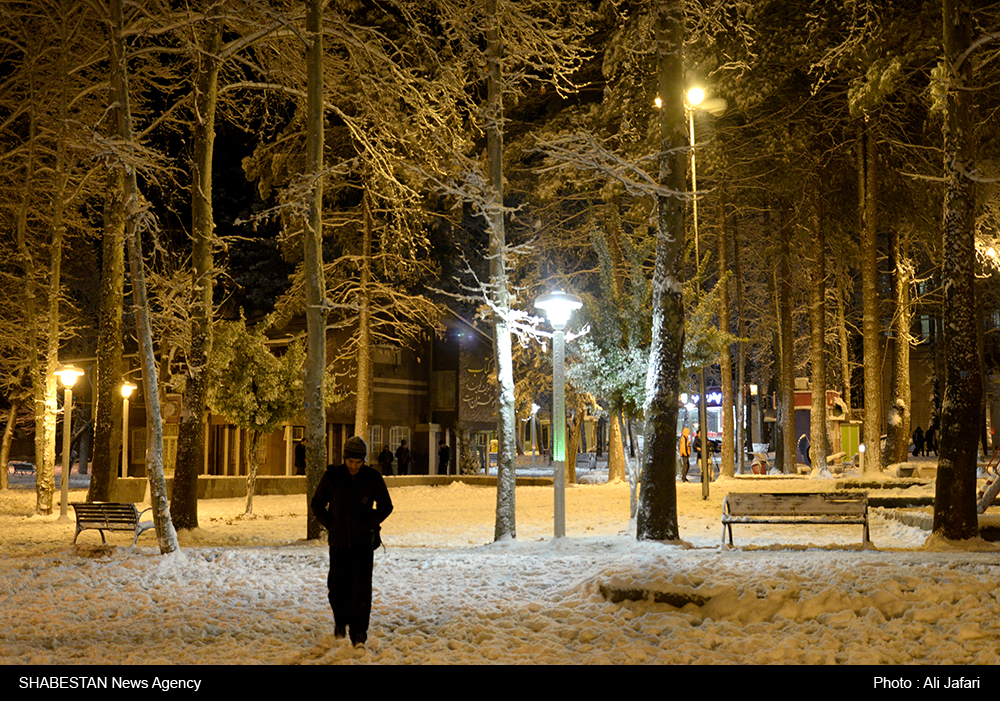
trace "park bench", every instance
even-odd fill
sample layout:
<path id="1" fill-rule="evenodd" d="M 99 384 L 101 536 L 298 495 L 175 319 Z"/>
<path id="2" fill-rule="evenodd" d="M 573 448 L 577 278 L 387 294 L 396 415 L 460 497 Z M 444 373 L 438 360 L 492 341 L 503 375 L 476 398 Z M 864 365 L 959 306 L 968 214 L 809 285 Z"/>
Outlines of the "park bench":
<path id="1" fill-rule="evenodd" d="M 25 474 L 33 474 L 35 471 L 35 467 L 31 462 L 23 461 L 9 461 L 9 465 L 13 468 L 14 474 L 22 473 Z"/>
<path id="2" fill-rule="evenodd" d="M 863 544 L 869 543 L 868 507 L 866 492 L 837 492 L 741 493 L 730 493 L 724 498 L 722 518 L 722 542 L 725 546 L 727 528 L 729 533 L 729 545 L 733 545 L 732 525 L 773 524 L 828 524 L 833 525 L 856 524 L 863 526 Z"/>
<path id="3" fill-rule="evenodd" d="M 141 522 L 141 516 L 152 509 L 146 509 L 140 513 L 132 503 L 94 502 L 96 503 L 78 503 L 70 504 L 74 507 L 76 518 L 76 534 L 74 538 L 74 545 L 81 531 L 89 529 L 98 529 L 101 535 L 102 543 L 106 542 L 104 531 L 125 531 L 134 532 L 133 546 L 141 533 L 154 527 L 154 523 L 150 521 Z"/>

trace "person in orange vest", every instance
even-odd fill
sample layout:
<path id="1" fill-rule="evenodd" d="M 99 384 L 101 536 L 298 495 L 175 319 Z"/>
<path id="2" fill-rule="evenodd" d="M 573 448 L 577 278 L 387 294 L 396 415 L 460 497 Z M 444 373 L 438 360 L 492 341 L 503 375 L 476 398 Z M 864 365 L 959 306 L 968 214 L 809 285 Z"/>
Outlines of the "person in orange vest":
<path id="1" fill-rule="evenodd" d="M 689 460 L 691 452 L 690 433 L 689 429 L 686 425 L 682 430 L 679 446 L 679 452 L 682 464 L 682 482 L 688 482 L 687 476 L 689 468 Z"/>

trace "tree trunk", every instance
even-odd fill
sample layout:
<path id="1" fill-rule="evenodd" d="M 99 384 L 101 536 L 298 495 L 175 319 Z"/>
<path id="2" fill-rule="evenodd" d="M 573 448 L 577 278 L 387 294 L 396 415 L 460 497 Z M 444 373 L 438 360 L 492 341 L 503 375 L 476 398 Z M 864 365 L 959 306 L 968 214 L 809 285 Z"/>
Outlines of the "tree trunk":
<path id="1" fill-rule="evenodd" d="M 119 452 L 121 448 L 122 398 L 118 388 L 123 381 L 122 348 L 122 324 L 124 301 L 124 251 L 125 217 L 124 173 L 120 167 L 110 167 L 107 174 L 107 190 L 104 207 L 104 227 L 102 245 L 101 291 L 97 355 L 96 410 L 93 467 L 87 500 L 93 502 L 114 501 L 119 470 Z M 109 109 L 112 115 L 112 124 L 116 124 L 119 105 L 115 103 Z"/>
<path id="2" fill-rule="evenodd" d="M 622 430 L 621 429 L 621 410 L 616 410 L 610 415 L 609 422 L 608 471 L 609 469 L 608 483 L 626 481 L 626 469 Z"/>
<path id="3" fill-rule="evenodd" d="M 481 473 L 479 460 L 477 455 L 473 432 L 461 424 L 456 425 L 457 451 L 457 465 L 456 473 L 463 475 L 475 475 Z"/>
<path id="4" fill-rule="evenodd" d="M 125 182 L 123 168 L 111 166 L 106 175 L 107 190 L 105 196 L 103 218 L 101 290 L 97 352 L 96 409 L 93 467 L 87 500 L 92 502 L 115 501 L 120 462 L 119 452 L 122 448 L 122 398 L 118 389 L 124 380 L 122 359 L 125 258 Z M 120 103 L 113 99 L 108 107 L 112 134 L 119 123 Z M 116 41 L 113 25 L 109 30 L 109 42 Z"/>
<path id="5" fill-rule="evenodd" d="M 16 399 L 12 401 L 2 438 L 0 442 L 0 490 L 9 489 L 8 461 L 9 462 L 10 449 L 13 438 L 17 415 L 20 410 L 21 404 L 20 400 Z"/>
<path id="6" fill-rule="evenodd" d="M 488 28 L 486 34 L 487 89 L 487 116 L 486 121 L 488 178 L 487 207 L 488 226 L 490 234 L 490 288 L 495 310 L 493 326 L 498 378 L 498 463 L 495 532 L 495 540 L 516 537 L 515 507 L 515 444 L 516 422 L 511 335 L 509 323 L 510 303 L 505 263 L 506 249 L 503 207 L 502 138 L 503 108 L 501 58 L 503 49 L 500 36 L 497 0 L 486 0 Z"/>
<path id="7" fill-rule="evenodd" d="M 720 478 L 734 477 L 735 463 L 734 439 L 735 435 L 733 369 L 731 345 L 727 344 L 720 355 L 721 388 L 723 397 L 722 406 L 722 430 Z M 719 330 L 727 334 L 730 329 L 728 265 L 728 242 L 729 236 L 725 212 L 725 200 L 720 190 L 717 209 L 718 229 L 718 264 L 720 293 L 719 294 Z"/>
<path id="8" fill-rule="evenodd" d="M 910 287 L 913 275 L 912 268 L 908 258 L 903 234 L 898 229 L 893 232 L 892 240 L 894 269 L 894 291 L 895 307 L 892 324 L 893 332 L 893 357 L 886 445 L 882 460 L 884 469 L 890 465 L 907 462 L 911 423 L 910 412 L 911 399 L 909 349 L 909 339 L 911 318 L 910 299 Z"/>
<path id="9" fill-rule="evenodd" d="M 357 359 L 357 375 L 355 417 L 355 434 L 367 440 L 372 380 L 371 315 L 371 300 L 370 295 L 371 273 L 372 216 L 369 189 L 366 187 L 363 197 L 363 234 L 359 296 L 359 321 Z"/>
<path id="10" fill-rule="evenodd" d="M 253 430 L 249 430 L 247 439 L 245 443 L 245 459 L 247 466 L 245 516 L 253 516 L 253 498 L 255 494 L 259 463 L 259 451 L 264 439 L 264 435 L 261 431 Z"/>
<path id="11" fill-rule="evenodd" d="M 147 440 L 146 461 L 150 491 L 150 500 L 158 543 L 161 554 L 177 551 L 179 547 L 175 530 L 171 521 L 163 470 L 163 438 L 156 365 L 142 256 L 140 218 L 147 216 L 140 200 L 135 167 L 130 159 L 115 166 L 124 168 L 126 203 L 126 235 L 132 284 L 134 308 L 142 371 L 147 420 Z M 114 37 L 110 43 L 112 92 L 120 106 L 118 111 L 117 136 L 126 149 L 131 150 L 134 144 L 131 124 L 126 63 L 123 36 L 123 0 L 113 0 L 111 6 Z"/>
<path id="12" fill-rule="evenodd" d="M 829 452 L 827 443 L 826 364 L 825 336 L 826 332 L 826 277 L 825 232 L 823 224 L 822 200 L 818 182 L 814 182 L 811 189 L 812 207 L 813 250 L 810 315 L 811 356 L 810 360 L 811 370 L 810 450 L 809 456 L 813 475 L 817 475 L 827 470 L 827 456 Z"/>
<path id="13" fill-rule="evenodd" d="M 795 474 L 797 470 L 794 397 L 795 365 L 794 332 L 792 325 L 792 292 L 790 258 L 790 245 L 791 227 L 784 226 L 779 234 L 780 238 L 780 247 L 776 277 L 776 283 L 778 318 L 778 339 L 780 351 L 779 398 L 780 410 L 778 416 L 781 437 L 780 448 L 782 455 L 781 470 L 787 474 Z"/>
<path id="14" fill-rule="evenodd" d="M 208 30 L 203 51 L 199 53 L 195 93 L 195 114 L 193 120 L 192 201 L 192 292 L 190 348 L 185 363 L 185 391 L 180 419 L 171 508 L 175 528 L 198 528 L 197 505 L 198 478 L 204 459 L 204 443 L 209 360 L 212 348 L 214 273 L 213 247 L 214 242 L 213 191 L 212 172 L 214 155 L 215 121 L 220 64 L 217 56 L 221 43 L 221 31 L 213 27 Z"/>
<path id="15" fill-rule="evenodd" d="M 864 473 L 879 473 L 881 465 L 882 391 L 880 335 L 881 327 L 877 281 L 877 154 L 874 134 L 869 127 L 861 132 L 859 160 L 859 183 L 861 195 L 861 279 L 863 299 L 864 389 L 863 441 L 865 445 Z"/>
<path id="16" fill-rule="evenodd" d="M 737 238 L 734 233 L 733 262 L 733 269 L 736 286 L 736 300 L 738 324 L 738 335 L 740 340 L 738 343 L 737 382 L 735 394 L 736 404 L 736 413 L 739 423 L 739 428 L 737 434 L 736 456 L 739 474 L 743 472 L 744 462 L 748 451 L 747 446 L 751 441 L 747 441 L 746 430 L 747 424 L 745 416 L 750 414 L 746 408 L 746 367 L 747 363 L 746 352 L 746 332 L 743 297 L 743 282 L 739 251 L 740 246 Z"/>
<path id="17" fill-rule="evenodd" d="M 685 321 L 682 294 L 681 274 L 685 235 L 685 200 L 680 194 L 686 190 L 686 133 L 683 106 L 684 73 L 682 59 L 684 40 L 684 3 L 661 0 L 655 6 L 655 30 L 658 94 L 663 102 L 659 112 L 659 184 L 665 191 L 657 196 L 656 240 L 656 258 L 653 276 L 652 333 L 645 408 L 645 445 L 637 521 L 637 539 L 642 540 L 676 540 L 679 536 L 676 499 L 677 417 Z"/>
<path id="18" fill-rule="evenodd" d="M 836 318 L 839 346 L 839 356 L 841 376 L 841 384 L 842 398 L 849 412 L 852 408 L 852 397 L 851 372 L 845 306 L 846 293 L 845 284 L 845 271 L 838 269 L 837 273 Z"/>
<path id="19" fill-rule="evenodd" d="M 942 0 L 946 77 L 946 107 L 944 123 L 944 174 L 946 179 L 943 218 L 943 249 L 946 253 L 942 267 L 945 364 L 944 389 L 940 427 L 940 453 L 936 483 L 933 533 L 955 541 L 978 536 L 976 501 L 977 440 L 983 385 L 976 338 L 975 262 L 974 227 L 975 186 L 970 174 L 975 172 L 971 107 L 972 70 L 971 59 L 966 54 L 970 46 L 972 24 L 969 0 Z"/>
<path id="20" fill-rule="evenodd" d="M 48 489 L 47 495 L 36 492 L 36 511 L 40 514 L 51 514 L 54 485 L 54 466 L 55 378 L 51 373 L 55 369 L 42 362 L 43 351 L 42 326 L 45 317 L 39 311 L 41 292 L 38 269 L 27 240 L 28 228 L 28 215 L 31 208 L 36 164 L 38 126 L 34 111 L 29 109 L 29 133 L 25 185 L 17 216 L 16 231 L 18 255 L 24 276 L 24 300 L 28 349 L 28 366 L 31 386 L 35 431 L 36 489 Z M 28 94 L 34 96 L 34 86 L 30 85 Z M 47 402 L 47 397 L 52 397 L 52 403 Z"/>
<path id="21" fill-rule="evenodd" d="M 326 356 L 326 327 L 327 307 L 322 252 L 323 151 L 324 137 L 323 102 L 324 90 L 322 24 L 323 0 L 309 0 L 307 4 L 306 31 L 307 47 L 307 130 L 305 175 L 312 182 L 308 200 L 308 213 L 303 230 L 307 334 L 307 354 L 304 387 L 307 489 L 307 539 L 319 539 L 322 528 L 309 507 L 326 467 L 325 436 L 326 421 L 325 414 L 324 383 Z"/>
<path id="22" fill-rule="evenodd" d="M 579 452 L 583 422 L 584 410 L 579 404 L 572 409 L 572 416 L 569 429 L 565 454 L 565 484 L 569 485 L 577 483 L 576 465 Z"/>

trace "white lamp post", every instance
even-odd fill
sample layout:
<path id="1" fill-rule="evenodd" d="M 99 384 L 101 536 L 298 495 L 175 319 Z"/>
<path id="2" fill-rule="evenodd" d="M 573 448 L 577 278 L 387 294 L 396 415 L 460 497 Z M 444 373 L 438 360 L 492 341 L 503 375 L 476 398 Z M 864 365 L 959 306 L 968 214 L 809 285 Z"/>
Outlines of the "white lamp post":
<path id="1" fill-rule="evenodd" d="M 61 494 L 60 521 L 68 521 L 68 490 L 71 471 L 71 459 L 70 452 L 71 444 L 72 410 L 73 401 L 72 396 L 72 388 L 78 378 L 85 373 L 74 366 L 65 366 L 54 373 L 60 380 L 64 387 L 64 403 L 63 410 L 64 414 L 62 464 L 62 469 L 60 482 Z"/>
<path id="2" fill-rule="evenodd" d="M 581 307 L 583 302 L 577 297 L 559 289 L 538 298 L 535 303 L 536 307 L 544 312 L 554 330 L 553 341 L 553 411 L 552 416 L 554 476 L 554 537 L 565 537 L 565 388 L 564 329 L 573 311 Z"/>
<path id="3" fill-rule="evenodd" d="M 537 450 L 537 436 L 536 431 L 537 417 L 537 413 L 540 408 L 536 403 L 532 403 L 531 408 L 531 433 L 532 455 L 532 467 L 535 467 Z"/>
<path id="4" fill-rule="evenodd" d="M 125 381 L 120 389 L 123 400 L 122 429 L 122 459 L 120 469 L 120 477 L 127 477 L 128 459 L 128 454 L 129 450 L 128 443 L 129 411 L 129 401 L 131 395 L 138 386 Z"/>

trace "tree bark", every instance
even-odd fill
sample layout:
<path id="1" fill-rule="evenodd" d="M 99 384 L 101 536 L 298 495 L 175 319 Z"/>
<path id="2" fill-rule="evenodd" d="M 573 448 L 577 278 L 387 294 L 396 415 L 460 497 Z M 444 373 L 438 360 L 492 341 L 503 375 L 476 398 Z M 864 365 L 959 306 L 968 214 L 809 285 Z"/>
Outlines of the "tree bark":
<path id="1" fill-rule="evenodd" d="M 117 166 L 124 169 L 126 201 L 126 230 L 136 321 L 136 328 L 139 344 L 147 419 L 147 441 L 146 460 L 150 490 L 150 500 L 158 543 L 161 554 L 177 551 L 179 547 L 175 530 L 171 521 L 163 470 L 163 438 L 156 365 L 142 255 L 140 218 L 148 216 L 140 200 L 135 167 L 130 160 Z M 114 39 L 110 42 L 112 90 L 120 106 L 118 112 L 117 135 L 126 148 L 131 149 L 133 145 L 126 64 L 123 35 L 123 0 L 113 0 L 111 4 Z"/>
<path id="2" fill-rule="evenodd" d="M 621 421 L 621 410 L 616 410 L 609 417 L 608 469 L 609 469 L 608 483 L 621 482 L 627 480 L 624 447 L 622 438 Z"/>
<path id="3" fill-rule="evenodd" d="M 192 201 L 192 276 L 191 339 L 185 365 L 185 390 L 178 432 L 178 440 L 171 506 L 172 519 L 176 528 L 198 528 L 197 503 L 198 478 L 204 459 L 204 443 L 209 360 L 212 348 L 214 273 L 213 248 L 214 242 L 213 191 L 212 173 L 214 156 L 215 121 L 220 64 L 218 57 L 222 37 L 219 28 L 210 27 L 206 34 L 203 50 L 198 57 L 193 128 Z"/>
<path id="4" fill-rule="evenodd" d="M 93 502 L 114 501 L 119 469 L 119 452 L 121 448 L 122 398 L 118 389 L 123 379 L 122 352 L 122 324 L 124 301 L 124 245 L 125 225 L 124 194 L 124 174 L 121 168 L 111 167 L 107 174 L 107 191 L 105 199 L 102 250 L 101 292 L 97 356 L 96 409 L 93 467 L 87 500 Z M 116 111 L 120 106 L 116 103 L 110 107 L 113 124 L 117 123 Z"/>
<path id="5" fill-rule="evenodd" d="M 908 259 L 903 235 L 897 228 L 893 233 L 892 240 L 894 267 L 894 294 L 895 306 L 892 323 L 893 333 L 893 355 L 886 446 L 882 459 L 884 469 L 889 465 L 907 462 L 911 423 L 910 412 L 911 398 L 910 375 L 910 352 L 909 339 L 911 318 L 910 299 L 910 287 L 912 279 L 911 265 Z"/>
<path id="6" fill-rule="evenodd" d="M 845 306 L 846 293 L 845 284 L 845 272 L 838 267 L 837 273 L 836 318 L 839 346 L 839 357 L 841 376 L 841 384 L 842 398 L 849 412 L 852 408 L 852 397 L 851 372 Z"/>
<path id="7" fill-rule="evenodd" d="M 311 186 L 307 204 L 308 212 L 303 232 L 307 331 L 307 355 L 304 386 L 307 487 L 307 539 L 319 539 L 322 527 L 308 506 L 318 487 L 326 466 L 325 435 L 326 422 L 325 415 L 324 381 L 326 356 L 326 324 L 327 310 L 322 251 L 323 152 L 324 140 L 323 100 L 324 92 L 322 24 L 323 0 L 309 0 L 307 4 L 306 37 L 308 44 L 306 59 L 307 67 L 307 134 L 305 174 Z"/>
<path id="8" fill-rule="evenodd" d="M 681 268 L 685 239 L 685 216 L 686 164 L 685 151 L 686 133 L 683 106 L 684 74 L 682 60 L 684 37 L 684 3 L 661 0 L 655 6 L 655 33 L 658 94 L 663 102 L 659 112 L 659 185 L 666 191 L 657 196 L 656 238 L 656 258 L 653 276 L 652 334 L 645 409 L 645 445 L 637 521 L 637 539 L 642 540 L 676 540 L 679 536 L 676 499 L 677 421 L 680 372 L 684 342 L 685 324 L 681 279 Z"/>
<path id="9" fill-rule="evenodd" d="M 363 219 L 361 267 L 359 294 L 359 322 L 357 358 L 357 375 L 355 417 L 355 434 L 367 440 L 369 420 L 372 379 L 371 307 L 371 296 L 370 292 L 371 278 L 372 230 L 373 226 L 371 210 L 370 192 L 367 186 L 363 196 Z"/>
<path id="10" fill-rule="evenodd" d="M 733 248 L 733 268 L 736 287 L 736 299 L 738 334 L 739 338 L 737 354 L 737 382 L 735 394 L 736 404 L 736 413 L 739 423 L 739 428 L 737 434 L 736 456 L 739 473 L 742 473 L 748 444 L 752 442 L 747 440 L 746 432 L 747 422 L 745 416 L 749 414 L 746 409 L 746 367 L 747 363 L 746 352 L 746 324 L 744 312 L 743 282 L 739 251 L 740 247 L 738 239 L 734 234 L 735 244 Z"/>
<path id="11" fill-rule="evenodd" d="M 495 310 L 493 327 L 498 379 L 498 460 L 495 539 L 516 538 L 515 499 L 516 416 L 511 335 L 509 323 L 510 303 L 505 263 L 506 250 L 503 204 L 503 182 L 502 159 L 503 140 L 502 123 L 503 115 L 501 58 L 503 49 L 500 34 L 497 0 L 486 0 L 488 28 L 486 34 L 487 87 L 487 117 L 486 121 L 488 184 L 487 200 L 488 222 L 490 237 L 490 290 Z"/>
<path id="12" fill-rule="evenodd" d="M 782 225 L 776 277 L 776 284 L 778 319 L 778 344 L 780 349 L 779 400 L 780 410 L 777 418 L 780 423 L 780 448 L 782 455 L 781 470 L 787 474 L 793 474 L 797 471 L 794 398 L 795 388 L 795 364 L 794 331 L 792 324 L 792 294 L 790 256 L 790 245 L 791 227 Z"/>
<path id="13" fill-rule="evenodd" d="M 972 70 L 971 59 L 966 54 L 971 44 L 971 4 L 969 0 L 942 0 L 946 79 L 946 106 L 944 124 L 944 174 L 946 179 L 943 215 L 943 249 L 946 253 L 942 268 L 945 365 L 944 390 L 940 427 L 940 453 L 936 483 L 933 533 L 953 540 L 969 539 L 978 536 L 978 521 L 976 509 L 976 479 L 979 420 L 983 387 L 976 336 L 975 261 L 974 221 L 975 185 L 970 174 L 975 172 L 971 107 Z"/>
<path id="14" fill-rule="evenodd" d="M 864 473 L 877 473 L 881 471 L 882 388 L 880 335 L 881 327 L 877 281 L 877 154 L 874 134 L 868 124 L 861 133 L 859 155 L 859 187 L 862 194 L 861 204 L 861 277 L 863 305 L 864 385 L 864 406 L 863 441 L 865 446 Z"/>
<path id="15" fill-rule="evenodd" d="M 28 215 L 32 205 L 37 155 L 38 125 L 34 110 L 28 110 L 29 132 L 25 184 L 17 215 L 16 232 L 18 255 L 24 277 L 24 298 L 28 352 L 28 368 L 31 381 L 33 410 L 35 429 L 35 452 L 37 489 L 48 489 L 47 496 L 36 492 L 36 511 L 41 514 L 51 514 L 54 485 L 54 466 L 55 378 L 52 372 L 55 368 L 42 361 L 44 353 L 42 335 L 44 316 L 39 309 L 42 291 L 38 281 L 38 268 L 28 244 Z M 35 105 L 35 91 L 33 81 L 29 86 L 29 95 L 33 98 L 30 103 Z M 46 400 L 50 395 L 53 399 L 51 404 Z"/>
<path id="16" fill-rule="evenodd" d="M 728 343 L 723 350 L 720 357 L 721 387 L 723 399 L 722 404 L 722 441 L 720 477 L 733 477 L 735 473 L 735 454 L 734 443 L 735 433 L 732 349 Z M 725 200 L 720 190 L 717 209 L 718 234 L 717 241 L 718 246 L 719 298 L 719 328 L 724 334 L 730 331 L 730 304 L 728 272 L 729 263 L 728 252 L 728 242 L 729 236 L 725 212 Z"/>
<path id="17" fill-rule="evenodd" d="M 810 316 L 811 355 L 810 359 L 812 388 L 810 418 L 810 456 L 812 474 L 816 475 L 827 470 L 828 447 L 827 443 L 826 364 L 825 336 L 826 332 L 826 274 L 825 229 L 823 225 L 822 197 L 818 181 L 812 184 L 811 192 L 812 206 L 812 270 Z"/>
<path id="18" fill-rule="evenodd" d="M 13 438 L 17 415 L 21 408 L 21 404 L 20 400 L 14 399 L 11 404 L 4 430 L 2 440 L 0 440 L 0 490 L 4 490 L 9 488 L 9 482 L 8 467 L 10 451 Z"/>

